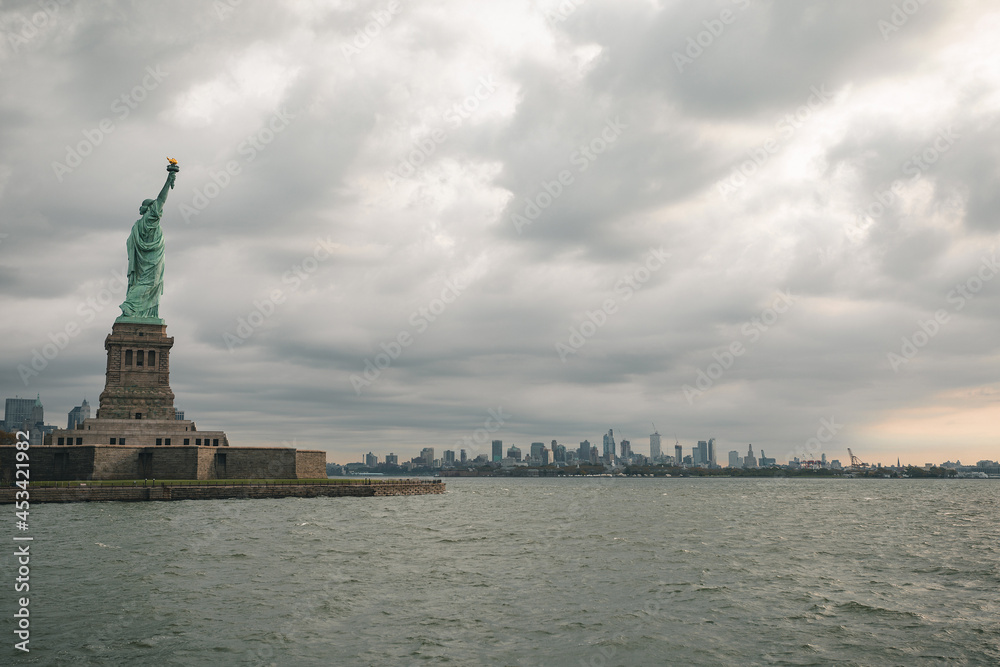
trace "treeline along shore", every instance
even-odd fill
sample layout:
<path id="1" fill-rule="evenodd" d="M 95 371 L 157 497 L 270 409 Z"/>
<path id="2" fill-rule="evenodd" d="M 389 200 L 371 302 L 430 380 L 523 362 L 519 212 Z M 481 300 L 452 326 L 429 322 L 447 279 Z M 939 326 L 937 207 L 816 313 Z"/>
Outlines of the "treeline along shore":
<path id="1" fill-rule="evenodd" d="M 859 477 L 882 478 L 953 478 L 958 473 L 952 468 L 935 467 L 927 468 L 912 466 L 900 467 L 872 467 L 863 470 L 837 469 L 791 469 L 783 467 L 757 468 L 750 469 L 652 466 L 630 466 L 613 472 L 602 466 L 584 466 L 563 468 L 553 467 L 524 467 L 502 468 L 484 466 L 480 468 L 457 470 L 443 470 L 432 473 L 444 477 L 580 477 L 595 476 L 676 478 L 681 477 L 705 477 L 728 478 L 744 477 L 755 478 L 788 477 L 811 478 L 855 478 Z M 421 471 L 414 471 L 410 474 L 421 475 Z"/>

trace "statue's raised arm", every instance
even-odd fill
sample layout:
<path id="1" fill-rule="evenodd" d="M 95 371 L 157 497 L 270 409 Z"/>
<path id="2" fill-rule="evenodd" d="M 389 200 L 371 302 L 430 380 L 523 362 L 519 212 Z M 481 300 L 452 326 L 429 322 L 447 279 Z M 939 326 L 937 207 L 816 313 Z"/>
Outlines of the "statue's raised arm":
<path id="1" fill-rule="evenodd" d="M 156 200 L 145 199 L 139 209 L 141 216 L 134 224 L 126 244 L 128 259 L 128 289 L 125 301 L 121 305 L 122 315 L 117 321 L 127 320 L 163 323 L 158 314 L 159 299 L 163 292 L 164 260 L 164 243 L 160 221 L 169 189 L 173 188 L 179 168 L 176 161 L 168 158 L 170 162 L 167 168 L 168 175 L 165 183 Z"/>
<path id="2" fill-rule="evenodd" d="M 160 204 L 161 210 L 166 201 L 169 189 L 173 189 L 179 167 L 177 167 L 176 163 L 173 163 L 168 166 L 168 175 L 165 183 L 156 200 Z"/>

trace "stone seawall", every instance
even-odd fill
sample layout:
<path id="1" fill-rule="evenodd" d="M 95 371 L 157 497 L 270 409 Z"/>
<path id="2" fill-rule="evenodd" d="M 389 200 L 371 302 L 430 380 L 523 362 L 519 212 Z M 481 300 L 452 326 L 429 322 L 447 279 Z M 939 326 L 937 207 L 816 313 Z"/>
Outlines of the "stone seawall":
<path id="1" fill-rule="evenodd" d="M 183 445 L 175 438 L 176 445 L 137 446 L 117 444 L 103 444 L 52 446 L 32 446 L 30 452 L 30 472 L 32 481 L 127 481 L 147 479 L 174 480 L 264 479 L 305 480 L 326 479 L 326 453 L 318 450 L 298 450 L 288 447 L 255 447 Z M 0 446 L 0 477 L 9 483 L 16 468 L 18 450 L 12 445 Z M 201 439 L 191 439 L 192 443 L 201 443 Z M 189 435 L 205 433 L 192 431 Z M 140 424 L 146 420 L 132 420 Z M 78 429 L 74 432 L 89 433 Z"/>
<path id="2" fill-rule="evenodd" d="M 367 484 L 258 484 L 232 485 L 198 485 L 110 486 L 37 487 L 28 489 L 31 503 L 58 502 L 117 501 L 134 502 L 156 500 L 202 500 L 244 498 L 248 499 L 298 497 L 304 498 L 323 497 L 363 497 L 441 494 L 445 492 L 445 484 L 438 481 L 374 482 Z M 15 494 L 20 488 L 0 488 L 0 504 L 9 504 L 15 502 Z"/>

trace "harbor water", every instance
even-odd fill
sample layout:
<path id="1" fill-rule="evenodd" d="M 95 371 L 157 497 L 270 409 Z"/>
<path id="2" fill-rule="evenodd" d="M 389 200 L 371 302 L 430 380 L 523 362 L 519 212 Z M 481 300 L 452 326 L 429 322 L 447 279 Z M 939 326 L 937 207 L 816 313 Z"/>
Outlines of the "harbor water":
<path id="1" fill-rule="evenodd" d="M 506 666 L 721 665 L 1000 665 L 1000 485 L 990 480 L 540 478 L 447 479 L 447 493 L 438 496 L 69 504 L 32 506 L 31 653 L 13 650 L 14 592 L 3 596 L 10 664 L 65 665 L 487 665 Z M 16 576 L 13 557 L 3 558 L 5 580 Z"/>

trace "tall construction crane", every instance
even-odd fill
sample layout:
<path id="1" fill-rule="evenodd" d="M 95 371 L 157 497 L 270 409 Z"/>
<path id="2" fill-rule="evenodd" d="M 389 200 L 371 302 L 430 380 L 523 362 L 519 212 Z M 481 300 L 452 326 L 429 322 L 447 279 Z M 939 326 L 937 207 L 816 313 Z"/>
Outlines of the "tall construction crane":
<path id="1" fill-rule="evenodd" d="M 851 460 L 851 468 L 861 469 L 869 467 L 867 463 L 863 463 L 859 458 L 854 455 L 850 448 L 848 448 L 848 452 Z"/>
<path id="2" fill-rule="evenodd" d="M 622 441 L 628 441 L 631 448 L 631 442 L 627 437 L 622 429 L 619 429 L 620 440 L 619 441 L 619 446 Z M 620 458 L 622 457 L 616 456 L 616 458 Z"/>

